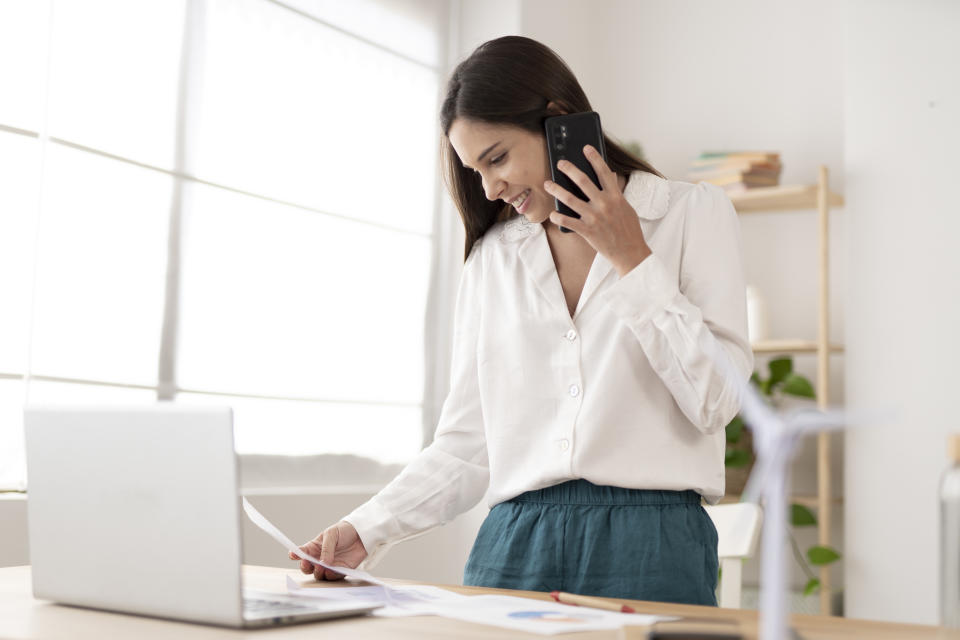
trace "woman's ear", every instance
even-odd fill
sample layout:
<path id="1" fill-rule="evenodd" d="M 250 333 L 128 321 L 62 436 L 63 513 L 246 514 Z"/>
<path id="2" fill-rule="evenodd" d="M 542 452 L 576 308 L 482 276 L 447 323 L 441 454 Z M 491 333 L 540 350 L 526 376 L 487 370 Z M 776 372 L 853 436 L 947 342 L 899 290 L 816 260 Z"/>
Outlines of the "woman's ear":
<path id="1" fill-rule="evenodd" d="M 571 111 L 564 101 L 554 101 L 552 100 L 548 102 L 546 109 L 548 114 L 552 116 L 559 115 L 568 115 Z"/>

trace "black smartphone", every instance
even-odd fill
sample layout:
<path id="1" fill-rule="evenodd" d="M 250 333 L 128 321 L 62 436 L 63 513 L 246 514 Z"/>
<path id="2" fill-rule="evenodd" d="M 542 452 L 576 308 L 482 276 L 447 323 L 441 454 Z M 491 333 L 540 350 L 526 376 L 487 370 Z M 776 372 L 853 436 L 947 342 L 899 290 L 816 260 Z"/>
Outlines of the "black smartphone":
<path id="1" fill-rule="evenodd" d="M 559 185 L 581 200 L 588 201 L 584 193 L 568 176 L 557 168 L 557 163 L 564 158 L 571 162 L 588 176 L 599 189 L 599 180 L 592 166 L 583 153 L 584 146 L 588 144 L 597 149 L 606 162 L 606 156 L 600 119 L 598 113 L 590 112 L 547 117 L 544 124 L 552 181 Z M 580 218 L 579 214 L 560 201 L 556 199 L 556 211 L 575 218 Z M 561 232 L 571 232 L 567 228 L 560 226 Z"/>

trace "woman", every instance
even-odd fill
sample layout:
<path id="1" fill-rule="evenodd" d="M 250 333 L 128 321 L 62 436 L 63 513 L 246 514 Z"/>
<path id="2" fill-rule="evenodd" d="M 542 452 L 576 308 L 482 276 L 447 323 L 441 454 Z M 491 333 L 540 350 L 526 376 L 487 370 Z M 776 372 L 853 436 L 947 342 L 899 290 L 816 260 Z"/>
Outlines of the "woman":
<path id="1" fill-rule="evenodd" d="M 747 335 L 737 216 L 721 189 L 669 181 L 605 136 L 607 163 L 593 148 L 585 151 L 602 183 L 599 190 L 577 168 L 559 164 L 590 200 L 584 203 L 551 182 L 543 126 L 546 116 L 592 110 L 571 70 L 550 49 L 530 39 L 512 36 L 484 43 L 452 73 L 441 111 L 446 179 L 466 228 L 466 259 L 457 301 L 451 383 L 433 443 L 379 494 L 302 547 L 328 564 L 353 567 L 367 559 L 367 566 L 391 544 L 453 519 L 487 495 L 491 510 L 478 535 L 465 570 L 465 584 L 713 605 L 717 573 L 716 532 L 700 501 L 716 502 L 724 493 L 724 427 L 737 412 L 739 387 L 753 366 Z M 339 579 L 341 575 L 301 560 L 301 569 L 321 579 Z M 555 197 L 582 215 L 578 220 L 556 212 Z"/>

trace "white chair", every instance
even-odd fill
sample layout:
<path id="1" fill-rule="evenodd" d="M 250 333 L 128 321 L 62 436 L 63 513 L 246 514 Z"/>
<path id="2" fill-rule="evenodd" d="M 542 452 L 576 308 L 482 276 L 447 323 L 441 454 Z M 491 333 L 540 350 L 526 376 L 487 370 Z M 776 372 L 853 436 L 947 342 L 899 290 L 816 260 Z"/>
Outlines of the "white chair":
<path id="1" fill-rule="evenodd" d="M 742 564 L 744 559 L 752 556 L 756 547 L 762 520 L 762 512 L 758 505 L 751 503 L 734 503 L 704 507 L 715 525 L 718 535 L 718 554 L 721 570 L 719 606 L 726 608 L 741 608 L 742 571 Z"/>

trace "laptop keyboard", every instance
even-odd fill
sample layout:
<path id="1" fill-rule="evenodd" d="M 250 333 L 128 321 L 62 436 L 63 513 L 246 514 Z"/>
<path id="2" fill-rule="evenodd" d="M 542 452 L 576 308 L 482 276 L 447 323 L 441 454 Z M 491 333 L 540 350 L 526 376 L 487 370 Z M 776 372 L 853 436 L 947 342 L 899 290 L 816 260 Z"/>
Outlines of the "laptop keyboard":
<path id="1" fill-rule="evenodd" d="M 243 602 L 243 610 L 245 615 L 257 615 L 302 613 L 317 612 L 317 607 L 302 605 L 286 600 L 275 600 L 251 597 L 244 597 Z"/>

